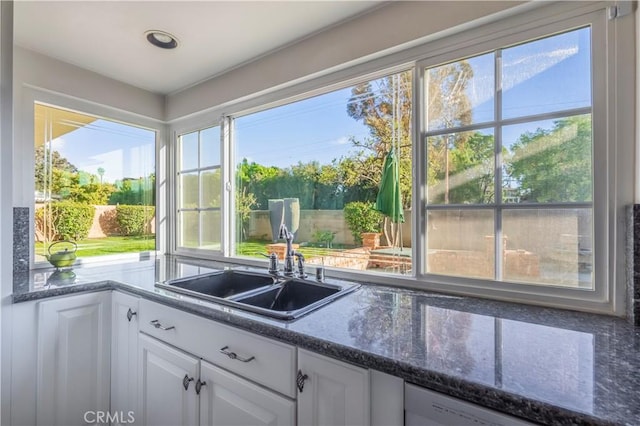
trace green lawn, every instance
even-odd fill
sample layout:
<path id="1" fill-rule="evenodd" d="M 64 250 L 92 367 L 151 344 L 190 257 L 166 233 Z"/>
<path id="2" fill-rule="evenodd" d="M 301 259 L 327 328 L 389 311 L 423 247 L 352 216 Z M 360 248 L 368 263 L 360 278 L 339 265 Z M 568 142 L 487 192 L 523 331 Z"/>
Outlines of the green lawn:
<path id="1" fill-rule="evenodd" d="M 268 254 L 266 246 L 272 242 L 268 241 L 250 240 L 248 241 L 238 243 L 236 247 L 237 254 L 241 256 L 246 256 L 263 258 L 263 256 L 259 253 Z M 295 250 L 301 252 L 307 259 L 315 256 L 322 256 L 341 251 L 340 249 L 332 249 L 319 247 L 301 246 Z"/>
<path id="2" fill-rule="evenodd" d="M 131 253 L 155 250 L 155 241 L 154 236 L 142 236 L 140 237 L 109 237 L 97 239 L 90 239 L 82 240 L 77 242 L 78 246 L 77 257 L 87 257 L 123 253 Z M 272 242 L 266 241 L 251 240 L 237 244 L 237 254 L 241 256 L 257 257 L 264 258 L 258 253 L 263 253 L 267 254 L 266 246 Z M 316 256 L 324 256 L 340 250 L 305 246 L 302 246 L 296 249 L 308 258 Z M 35 246 L 36 254 L 42 256 L 46 253 L 42 242 L 36 242 Z M 60 245 L 60 248 L 54 247 L 53 252 L 64 249 L 67 245 Z"/>
<path id="3" fill-rule="evenodd" d="M 87 257 L 123 253 L 131 253 L 155 250 L 155 239 L 152 234 L 151 236 L 125 237 L 109 237 L 97 239 L 90 239 L 82 240 L 77 242 L 78 246 L 77 257 Z M 45 249 L 42 242 L 36 242 L 35 247 L 36 255 L 45 255 Z M 65 245 L 61 245 L 60 249 L 64 249 Z M 57 247 L 54 247 L 52 251 L 57 251 Z"/>

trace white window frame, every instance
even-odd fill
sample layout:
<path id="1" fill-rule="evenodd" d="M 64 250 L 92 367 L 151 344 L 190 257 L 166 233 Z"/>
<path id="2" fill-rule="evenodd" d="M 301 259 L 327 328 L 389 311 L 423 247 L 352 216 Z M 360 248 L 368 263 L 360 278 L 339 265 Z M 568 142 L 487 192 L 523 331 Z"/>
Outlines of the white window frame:
<path id="1" fill-rule="evenodd" d="M 185 133 L 185 124 L 191 131 L 214 125 L 212 117 L 223 117 L 221 126 L 223 169 L 223 253 L 203 253 L 202 249 L 190 254 L 196 257 L 209 258 L 255 266 L 264 266 L 266 261 L 234 257 L 234 204 L 232 195 L 235 186 L 231 118 L 263 110 L 345 87 L 399 70 L 414 66 L 413 137 L 413 159 L 426 158 L 424 138 L 423 72 L 425 68 L 517 44 L 588 25 L 592 27 L 592 95 L 594 193 L 593 201 L 595 290 L 591 291 L 434 275 L 426 274 L 426 222 L 424 185 L 417 182 L 426 182 L 426 162 L 414 160 L 414 175 L 412 228 L 414 277 L 378 273 L 356 272 L 343 269 L 329 270 L 327 275 L 376 283 L 452 293 L 618 315 L 623 315 L 625 306 L 625 226 L 624 221 L 625 207 L 633 202 L 634 187 L 633 144 L 623 142 L 633 139 L 633 95 L 627 88 L 633 84 L 633 72 L 626 72 L 617 64 L 619 35 L 617 19 L 607 20 L 607 2 L 566 2 L 554 4 L 531 4 L 510 16 L 474 27 L 469 26 L 442 38 L 403 49 L 303 81 L 299 81 L 200 112 L 188 118 L 175 120 L 171 124 L 174 147 L 177 133 Z M 626 19 L 622 24 L 625 35 L 633 25 Z M 199 120 L 201 127 L 192 125 Z M 172 203 L 171 212 L 176 211 Z"/>
<path id="2" fill-rule="evenodd" d="M 424 77 L 426 69 L 444 64 L 510 47 L 511 46 L 584 27 L 590 25 L 592 46 L 592 108 L 579 108 L 582 113 L 591 109 L 593 134 L 593 203 L 562 203 L 557 205 L 563 207 L 591 207 L 593 212 L 593 229 L 594 289 L 590 290 L 531 284 L 473 278 L 453 277 L 427 272 L 425 243 L 420 244 L 424 252 L 416 257 L 421 262 L 418 266 L 419 278 L 433 283 L 438 288 L 481 288 L 491 291 L 511 293 L 518 297 L 535 299 L 547 296 L 556 300 L 565 299 L 568 304 L 608 303 L 607 277 L 609 273 L 608 250 L 603 250 L 603 241 L 606 241 L 606 224 L 608 220 L 607 204 L 601 201 L 608 199 L 608 190 L 605 184 L 607 180 L 608 168 L 606 164 L 608 139 L 606 133 L 607 124 L 606 99 L 602 94 L 602 88 L 606 88 L 606 68 L 598 65 L 606 63 L 606 46 L 602 46 L 606 33 L 606 17 L 604 12 L 594 12 L 585 15 L 533 27 L 520 29 L 517 33 L 507 35 L 463 48 L 433 56 L 417 63 L 415 72 L 419 73 L 418 92 L 423 94 L 425 89 Z M 420 120 L 419 159 L 426 159 L 426 138 L 432 133 L 427 130 L 425 120 Z M 451 205 L 434 207 L 430 204 L 429 209 L 447 210 L 459 208 L 489 208 L 481 205 L 459 206 Z M 423 217 L 426 217 L 426 194 L 420 194 L 422 199 Z M 498 198 L 489 210 L 503 210 L 503 204 L 497 204 Z M 427 233 L 426 227 L 422 225 L 421 240 L 425 240 Z M 496 267 L 500 267 L 500 259 L 499 255 L 495 259 Z M 489 126 L 503 123 L 493 120 Z M 423 117 L 426 111 L 422 110 L 419 117 Z M 526 116 L 528 122 L 534 116 Z M 554 114 L 540 114 L 541 117 Z"/>
<path id="3" fill-rule="evenodd" d="M 24 89 L 23 103 L 20 109 L 21 134 L 17 135 L 17 140 L 31 141 L 13 155 L 17 163 L 25 166 L 20 168 L 22 175 L 14 168 L 14 175 L 23 186 L 15 193 L 20 194 L 25 198 L 18 201 L 20 205 L 30 206 L 29 229 L 30 269 L 47 268 L 51 266 L 48 262 L 36 262 L 34 254 L 35 239 L 34 208 L 34 200 L 35 182 L 34 178 L 35 164 L 33 159 L 35 154 L 34 139 L 34 109 L 36 103 L 92 116 L 102 119 L 127 125 L 141 128 L 155 132 L 156 214 L 155 222 L 156 236 L 156 249 L 149 254 L 153 256 L 166 252 L 167 222 L 165 215 L 167 207 L 163 191 L 168 188 L 165 182 L 166 176 L 166 158 L 164 154 L 166 150 L 166 125 L 162 122 L 118 109 L 49 91 L 28 87 Z M 120 254 L 89 257 L 84 257 L 77 263 L 91 263 L 115 260 L 140 260 L 140 253 L 126 253 Z"/>
<path id="4" fill-rule="evenodd" d="M 171 179 L 171 190 L 169 196 L 169 201 L 171 221 L 171 240 L 169 244 L 172 253 L 192 257 L 210 259 L 220 259 L 224 258 L 226 239 L 224 230 L 226 221 L 226 211 L 229 205 L 225 189 L 226 174 L 227 170 L 225 156 L 224 129 L 225 131 L 224 120 L 216 113 L 200 115 L 176 123 L 170 129 L 171 141 L 169 175 Z M 179 245 L 180 235 L 178 211 L 181 189 L 178 177 L 178 163 L 180 159 L 179 151 L 179 140 L 180 136 L 205 130 L 212 127 L 220 127 L 220 157 L 221 163 L 219 168 L 221 172 L 221 205 L 220 209 L 222 218 L 220 226 L 221 244 L 221 250 L 204 249 L 195 247 L 184 247 Z"/>

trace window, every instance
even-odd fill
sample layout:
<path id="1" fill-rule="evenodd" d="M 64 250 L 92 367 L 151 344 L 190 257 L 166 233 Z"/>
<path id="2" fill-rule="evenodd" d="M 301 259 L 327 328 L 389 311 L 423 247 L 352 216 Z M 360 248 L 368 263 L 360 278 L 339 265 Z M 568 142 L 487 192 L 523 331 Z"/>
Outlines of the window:
<path id="1" fill-rule="evenodd" d="M 427 68 L 424 72 L 426 145 L 426 272 L 432 274 L 585 289 L 594 289 L 593 166 L 591 28 L 586 27 L 496 50 L 491 52 Z"/>
<path id="2" fill-rule="evenodd" d="M 156 135 L 154 131 L 90 115 L 39 103 L 34 104 L 35 174 L 35 262 L 44 262 L 46 253 L 72 248 L 77 243 L 77 256 L 84 257 L 156 251 L 155 226 L 155 167 Z"/>
<path id="3" fill-rule="evenodd" d="M 222 176 L 210 196 L 222 203 L 205 207 L 202 184 L 183 197 L 190 185 L 178 178 L 176 195 L 178 252 L 206 248 L 205 226 L 224 231 L 223 245 L 216 234 L 212 256 L 254 265 L 267 265 L 263 255 L 275 251 L 282 260 L 285 246 L 277 231 L 283 222 L 295 235 L 296 250 L 303 253 L 309 266 L 324 264 L 331 275 L 380 283 L 501 298 L 610 313 L 623 314 L 624 304 L 620 266 L 625 234 L 619 220 L 624 207 L 633 201 L 633 146 L 626 142 L 633 135 L 632 97 L 624 90 L 634 79 L 620 64 L 610 33 L 618 23 L 608 19 L 605 7 L 599 4 L 576 6 L 564 3 L 539 8 L 340 71 L 238 101 L 180 122 L 182 128 L 197 129 L 197 124 L 222 115 L 222 152 Z M 376 204 L 383 186 L 400 195 L 396 214 L 377 215 Z M 191 173 L 193 183 L 207 165 L 182 166 L 180 154 L 175 159 L 178 175 Z M 202 134 L 179 132 L 178 146 L 189 135 L 195 159 Z M 203 220 L 207 208 L 220 214 L 212 220 Z M 382 173 L 389 158 L 391 174 Z"/>
<path id="4" fill-rule="evenodd" d="M 178 137 L 177 156 L 177 175 L 178 189 L 176 202 L 177 208 L 178 237 L 177 242 L 178 249 L 199 249 L 221 251 L 221 172 L 220 149 L 220 128 L 216 126 L 194 132 L 183 134 Z"/>
<path id="5" fill-rule="evenodd" d="M 233 118 L 233 146 L 235 150 L 235 212 L 236 218 L 235 255 L 257 257 L 273 251 L 284 258 L 284 243 L 277 235 L 282 222 L 295 236 L 296 249 L 304 254 L 308 264 L 323 264 L 330 267 L 362 271 L 411 274 L 411 249 L 412 143 L 411 139 L 412 89 L 412 72 L 405 71 L 274 108 Z M 381 199 L 378 192 L 384 192 L 389 199 Z"/>

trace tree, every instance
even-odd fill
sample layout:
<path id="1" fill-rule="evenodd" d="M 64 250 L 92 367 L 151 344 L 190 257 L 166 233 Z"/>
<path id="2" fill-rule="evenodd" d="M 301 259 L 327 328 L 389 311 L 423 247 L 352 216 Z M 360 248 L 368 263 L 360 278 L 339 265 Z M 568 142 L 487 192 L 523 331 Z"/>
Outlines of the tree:
<path id="1" fill-rule="evenodd" d="M 256 196 L 252 193 L 248 193 L 246 186 L 240 191 L 236 191 L 236 202 L 235 207 L 238 220 L 238 240 L 246 240 L 246 227 L 248 224 L 252 207 L 256 204 Z"/>
<path id="2" fill-rule="evenodd" d="M 349 139 L 356 150 L 353 154 L 340 160 L 340 168 L 345 184 L 353 187 L 359 186 L 366 197 L 361 201 L 374 201 L 380 183 L 385 155 L 394 147 L 393 130 L 398 129 L 399 139 L 394 143 L 399 147 L 398 156 L 400 167 L 400 185 L 404 206 L 408 207 L 411 203 L 411 168 L 412 160 L 411 137 L 412 73 L 408 71 L 357 85 L 352 90 L 352 95 L 347 105 L 347 112 L 349 116 L 367 126 L 369 130 L 369 136 L 363 140 Z"/>
<path id="3" fill-rule="evenodd" d="M 443 144 L 448 144 L 448 153 L 438 158 L 448 157 L 448 171 L 450 178 L 446 180 L 446 171 L 442 164 L 435 165 L 428 170 L 428 181 L 433 183 L 429 186 L 428 199 L 430 203 L 442 203 L 463 204 L 470 203 L 479 204 L 492 202 L 495 196 L 494 181 L 494 135 L 488 135 L 477 132 L 454 135 L 446 135 L 429 138 L 429 147 L 438 154 L 437 149 L 444 149 Z"/>
<path id="4" fill-rule="evenodd" d="M 45 151 L 45 145 L 41 145 L 35 149 L 35 187 L 36 191 L 45 192 L 45 182 L 47 182 L 46 170 L 52 174 L 52 182 L 50 182 L 52 192 L 55 193 L 54 187 L 61 187 L 60 183 L 56 179 L 66 176 L 62 171 L 68 174 L 77 173 L 78 171 L 77 167 L 71 163 L 57 151 L 53 150 Z M 46 163 L 45 160 L 45 153 L 46 155 Z"/>
<path id="5" fill-rule="evenodd" d="M 100 182 L 102 185 L 103 181 L 103 177 L 105 172 L 105 169 L 101 167 L 100 166 L 97 170 L 97 172 L 100 177 Z"/>
<path id="6" fill-rule="evenodd" d="M 506 174 L 518 186 L 517 190 L 521 201 L 538 202 L 583 202 L 592 200 L 592 128 L 590 115 L 581 115 L 555 120 L 552 129 L 538 129 L 534 132 L 527 132 L 521 135 L 517 142 L 512 146 L 509 160 L 507 161 Z"/>
<path id="7" fill-rule="evenodd" d="M 369 128 L 369 137 L 364 140 L 351 139 L 351 144 L 359 150 L 347 158 L 341 159 L 341 168 L 346 183 L 354 186 L 359 183 L 366 189 L 364 200 L 373 201 L 378 190 L 385 155 L 393 146 L 393 130 L 398 128 L 400 137 L 397 143 L 400 147 L 398 154 L 401 193 L 405 209 L 411 205 L 412 185 L 412 148 L 411 144 L 412 74 L 408 71 L 353 87 L 347 110 L 348 114 Z M 473 75 L 473 69 L 467 61 L 459 61 L 428 70 L 426 74 L 428 124 L 429 130 L 457 127 L 472 123 L 471 105 L 465 90 Z M 477 165 L 479 161 L 469 154 L 475 147 L 465 147 L 471 135 L 469 132 L 431 139 L 427 162 L 427 183 L 431 186 L 443 183 L 444 202 L 449 202 L 450 189 L 449 180 L 455 171 L 468 170 Z M 482 144 L 484 149 L 493 140 L 476 138 L 473 142 Z M 492 190 L 484 184 L 486 193 Z M 464 160 L 474 160 L 465 165 Z"/>

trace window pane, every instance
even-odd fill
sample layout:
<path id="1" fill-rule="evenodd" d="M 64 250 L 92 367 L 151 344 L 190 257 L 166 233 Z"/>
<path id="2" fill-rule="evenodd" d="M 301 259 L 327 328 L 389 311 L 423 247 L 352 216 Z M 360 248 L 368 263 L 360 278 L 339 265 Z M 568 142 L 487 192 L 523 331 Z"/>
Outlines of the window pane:
<path id="1" fill-rule="evenodd" d="M 477 204 L 490 203 L 494 201 L 494 165 L 495 149 L 493 129 L 486 129 L 470 132 L 452 133 L 427 138 L 427 153 L 428 157 L 427 168 L 427 201 L 431 204 Z"/>
<path id="2" fill-rule="evenodd" d="M 185 173 L 181 174 L 180 178 L 181 184 L 181 201 L 180 208 L 186 208 L 191 209 L 199 207 L 199 191 L 198 172 L 192 172 L 190 173 Z"/>
<path id="3" fill-rule="evenodd" d="M 502 50 L 502 63 L 503 119 L 591 106 L 591 57 L 590 28 L 584 28 Z"/>
<path id="4" fill-rule="evenodd" d="M 202 209 L 221 208 L 220 132 L 220 128 L 216 126 L 181 136 L 181 152 L 185 153 L 181 164 L 183 169 L 190 170 L 186 172 L 178 172 L 180 197 L 178 209 L 197 209 L 201 211 L 190 214 L 184 213 L 183 224 L 189 228 L 184 230 L 185 234 L 179 247 L 191 247 L 209 250 L 220 250 L 220 212 L 203 212 Z"/>
<path id="5" fill-rule="evenodd" d="M 495 53 L 490 53 L 484 55 L 471 58 L 433 68 L 427 70 L 425 78 L 425 90 L 427 91 L 426 122 L 429 131 L 452 128 L 494 120 L 495 66 Z"/>
<path id="6" fill-rule="evenodd" d="M 277 230 L 282 220 L 295 234 L 295 242 L 311 264 L 320 262 L 338 268 L 404 273 L 411 270 L 411 225 L 410 212 L 412 189 L 411 160 L 411 72 L 403 72 L 340 90 L 234 119 L 234 141 L 236 164 L 236 206 L 237 217 L 236 254 L 252 256 L 278 250 Z M 388 197 L 386 205 L 381 205 L 396 222 L 383 224 L 383 216 L 373 210 L 383 179 Z M 385 228 L 388 238 L 382 235 Z"/>
<path id="7" fill-rule="evenodd" d="M 590 289 L 593 289 L 593 245 L 592 240 L 593 226 L 591 209 L 520 209 L 516 210 L 504 210 L 503 215 L 503 232 L 506 242 L 506 249 L 504 255 L 504 280 L 513 281 Z"/>
<path id="8" fill-rule="evenodd" d="M 217 211 L 205 211 L 201 212 L 202 218 L 202 244 L 201 248 L 212 250 L 221 250 L 221 212 L 216 210 Z"/>
<path id="9" fill-rule="evenodd" d="M 592 128 L 590 115 L 582 115 L 552 120 L 533 122 L 503 127 L 503 141 L 505 162 L 503 172 L 503 198 L 505 202 L 519 203 L 532 202 L 587 202 L 592 200 Z"/>
<path id="10" fill-rule="evenodd" d="M 81 113 L 35 103 L 34 107 L 35 189 L 35 262 L 43 262 L 50 246 L 61 240 L 74 240 L 78 245 L 77 257 L 84 257 L 150 251 L 155 251 L 155 132 L 145 129 Z M 63 250 L 65 246 L 57 245 L 52 251 Z"/>
<path id="11" fill-rule="evenodd" d="M 460 210 L 430 210 L 427 215 L 427 240 L 428 244 L 427 257 L 427 272 L 435 274 L 480 278 L 493 279 L 495 275 L 494 220 L 494 214 L 492 210 Z"/>
<path id="12" fill-rule="evenodd" d="M 202 203 L 200 207 L 204 208 L 217 207 L 221 207 L 221 173 L 220 169 L 216 169 L 205 171 L 200 173 L 202 192 Z"/>
<path id="13" fill-rule="evenodd" d="M 199 214 L 195 211 L 183 211 L 179 212 L 180 234 L 180 246 L 185 247 L 199 247 Z"/>
<path id="14" fill-rule="evenodd" d="M 179 170 L 191 170 L 198 167 L 198 132 L 191 133 L 180 136 L 179 149 L 179 155 L 180 161 Z"/>
<path id="15" fill-rule="evenodd" d="M 200 131 L 200 168 L 203 168 L 218 165 L 220 164 L 220 128 L 218 126 Z"/>

